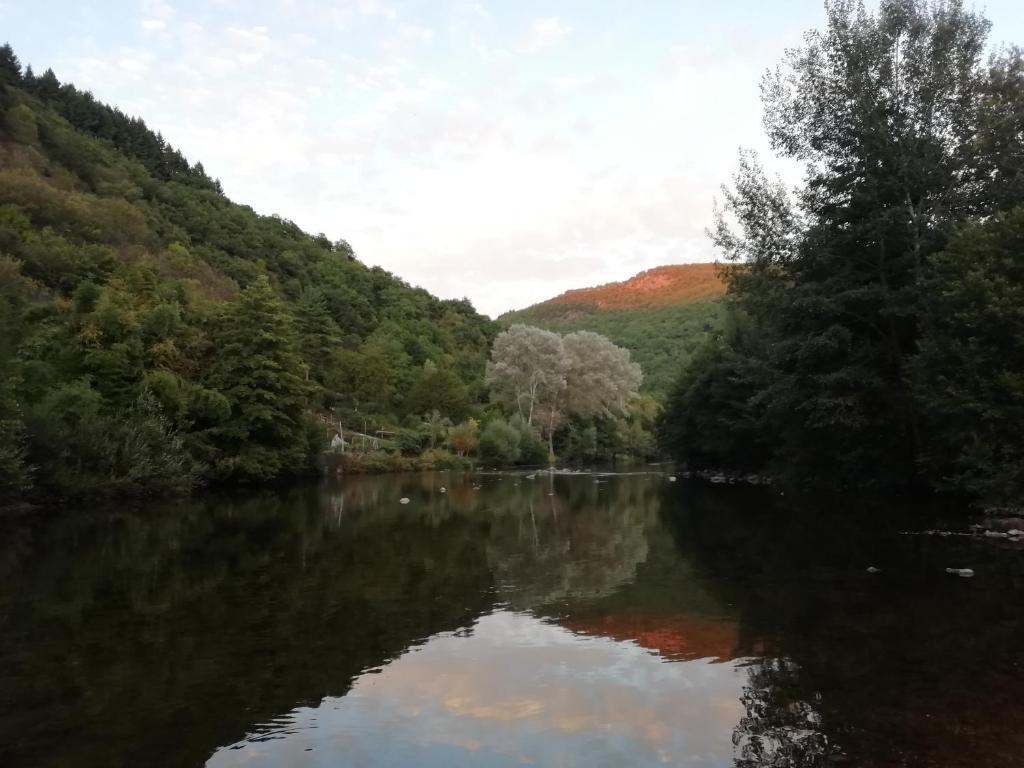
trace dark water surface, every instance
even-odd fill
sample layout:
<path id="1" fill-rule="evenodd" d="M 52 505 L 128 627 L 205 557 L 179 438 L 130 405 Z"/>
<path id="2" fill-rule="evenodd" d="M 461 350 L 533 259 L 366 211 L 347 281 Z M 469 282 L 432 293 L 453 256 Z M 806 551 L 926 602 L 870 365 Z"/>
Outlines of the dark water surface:
<path id="1" fill-rule="evenodd" d="M 991 541 L 902 535 L 823 509 L 788 512 L 757 493 L 670 483 L 661 474 L 566 477 L 430 475 L 350 478 L 336 484 L 236 499 L 216 498 L 131 511 L 50 515 L 2 523 L 0 545 L 0 766 L 179 766 L 307 768 L 334 766 L 983 766 L 1024 766 L 1024 552 Z M 973 580 L 946 575 L 949 566 L 975 568 Z"/>

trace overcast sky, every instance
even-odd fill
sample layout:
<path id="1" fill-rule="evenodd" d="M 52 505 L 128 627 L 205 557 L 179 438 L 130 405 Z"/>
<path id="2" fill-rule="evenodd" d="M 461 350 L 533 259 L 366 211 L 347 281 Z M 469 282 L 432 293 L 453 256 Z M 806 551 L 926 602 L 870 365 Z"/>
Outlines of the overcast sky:
<path id="1" fill-rule="evenodd" d="M 362 261 L 391 271 L 444 297 L 467 297 L 489 315 L 525 306 L 571 288 L 621 279 L 652 266 L 714 259 L 704 234 L 718 185 L 729 178 L 739 146 L 765 150 L 758 97 L 759 74 L 824 17 L 820 0 L 710 2 L 685 0 L 579 0 L 568 2 L 437 0 L 96 0 L 0 0 L 0 32 L 24 62 L 46 69 L 143 119 L 221 182 L 230 198 L 351 243 Z M 1024 43 L 1024 2 L 995 0 L 986 4 L 995 40 Z"/>

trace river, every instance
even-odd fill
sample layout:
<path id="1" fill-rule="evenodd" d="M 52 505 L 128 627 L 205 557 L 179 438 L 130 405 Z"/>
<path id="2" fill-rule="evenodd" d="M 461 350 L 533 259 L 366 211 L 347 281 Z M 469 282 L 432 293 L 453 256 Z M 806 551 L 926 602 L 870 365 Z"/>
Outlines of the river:
<path id="1" fill-rule="evenodd" d="M 358 477 L 302 488 L 99 511 L 65 510 L 2 521 L 0 556 L 0 764 L 9 768 L 164 766 L 315 768 L 331 766 L 830 766 L 1006 766 L 1024 764 L 1024 551 L 993 540 L 900 534 L 917 523 L 895 513 L 867 525 L 868 509 L 781 505 L 768 491 L 676 483 L 656 469 L 621 475 L 434 474 Z M 946 574 L 946 567 L 972 567 L 973 579 Z"/>

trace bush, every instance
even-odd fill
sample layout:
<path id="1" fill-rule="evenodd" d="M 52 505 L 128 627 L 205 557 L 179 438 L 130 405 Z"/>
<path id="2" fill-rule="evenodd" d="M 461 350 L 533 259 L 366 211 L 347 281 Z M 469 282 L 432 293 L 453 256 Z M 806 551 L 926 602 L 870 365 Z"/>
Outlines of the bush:
<path id="1" fill-rule="evenodd" d="M 472 461 L 465 457 L 456 455 L 442 449 L 428 449 L 422 453 L 418 460 L 418 468 L 423 470 L 440 469 L 469 469 L 472 465 Z"/>
<path id="2" fill-rule="evenodd" d="M 396 441 L 402 453 L 408 455 L 412 455 L 419 454 L 427 444 L 428 440 L 428 436 L 416 430 L 402 430 L 397 434 Z"/>
<path id="3" fill-rule="evenodd" d="M 28 413 L 31 458 L 42 470 L 40 475 L 51 492 L 65 497 L 140 496 L 183 493 L 191 490 L 199 480 L 200 468 L 188 453 L 181 438 L 150 394 L 143 394 L 129 407 L 108 415 L 101 410 L 101 397 L 87 383 L 80 381 L 53 390 Z"/>
<path id="4" fill-rule="evenodd" d="M 543 441 L 538 433 L 523 419 L 516 414 L 510 420 L 509 424 L 520 433 L 518 463 L 524 465 L 548 465 L 548 447 Z"/>
<path id="5" fill-rule="evenodd" d="M 520 444 L 522 437 L 522 433 L 503 419 L 495 419 L 488 423 L 481 432 L 479 440 L 479 447 L 481 458 L 486 461 L 499 464 L 514 464 L 520 459 Z"/>

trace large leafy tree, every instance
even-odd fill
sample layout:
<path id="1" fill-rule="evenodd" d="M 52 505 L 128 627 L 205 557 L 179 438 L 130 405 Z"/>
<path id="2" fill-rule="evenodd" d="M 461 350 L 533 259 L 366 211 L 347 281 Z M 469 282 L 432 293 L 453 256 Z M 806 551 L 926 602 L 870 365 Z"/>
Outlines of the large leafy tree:
<path id="1" fill-rule="evenodd" d="M 775 469 L 827 484 L 904 484 L 918 476 L 929 434 L 909 377 L 910 363 L 922 339 L 921 308 L 933 256 L 942 250 L 959 223 L 1014 204 L 1015 163 L 1023 138 L 1013 95 L 1019 76 L 1019 55 L 1012 52 L 985 67 L 981 62 L 989 23 L 958 1 L 883 0 L 874 14 L 851 0 L 827 2 L 828 25 L 809 34 L 762 83 L 766 128 L 774 150 L 805 165 L 805 184 L 793 197 L 763 173 L 755 158 L 745 155 L 712 235 L 729 262 L 732 303 L 736 319 L 757 329 L 731 345 L 729 353 L 703 359 L 710 372 L 682 379 L 668 420 L 733 424 L 737 436 L 755 431 L 770 440 Z"/>
<path id="2" fill-rule="evenodd" d="M 517 323 L 495 338 L 490 361 L 487 365 L 485 378 L 493 400 L 514 411 L 532 427 L 539 403 L 557 398 L 565 387 L 565 359 L 560 334 Z"/>
<path id="3" fill-rule="evenodd" d="M 556 333 L 524 325 L 514 325 L 496 338 L 487 372 L 487 380 L 494 401 L 500 403 L 532 427 L 535 421 L 547 437 L 550 457 L 554 458 L 554 433 L 567 416 L 599 417 L 625 413 L 630 399 L 638 390 L 642 377 L 640 366 L 631 361 L 629 352 L 615 345 L 605 337 L 591 332 L 581 331 L 561 336 Z"/>

